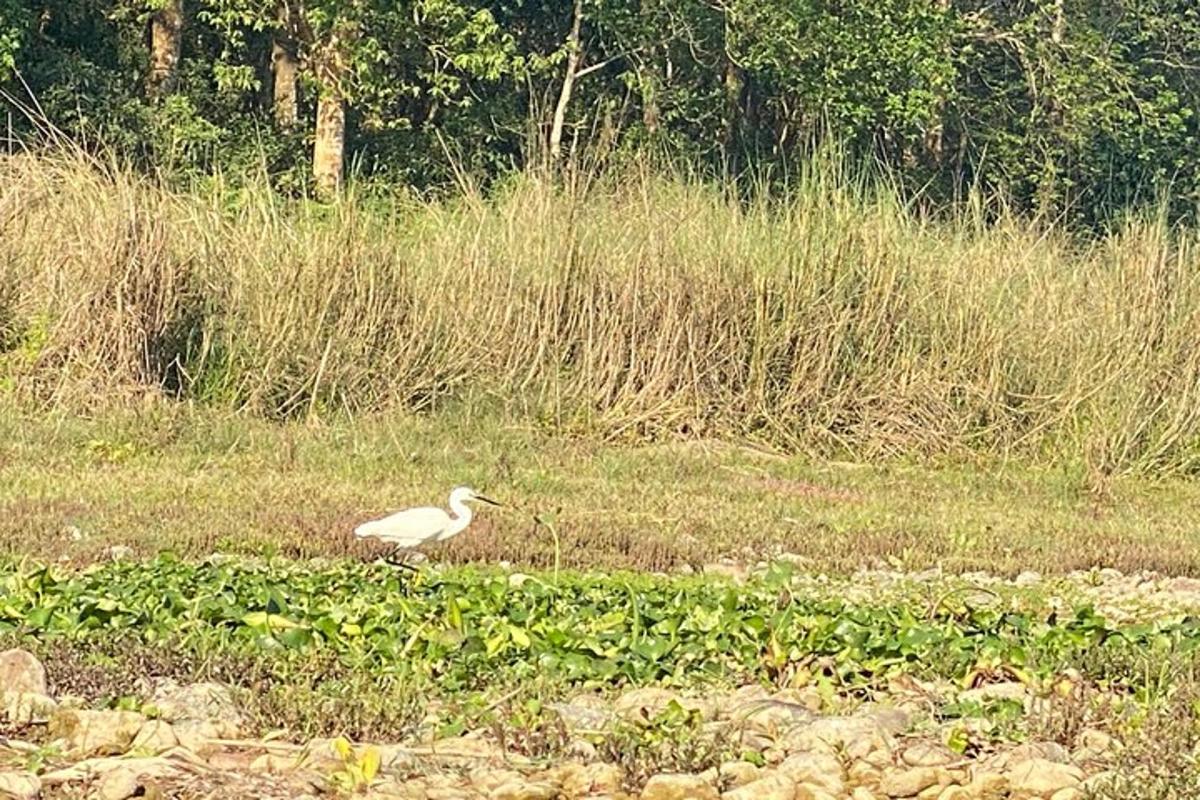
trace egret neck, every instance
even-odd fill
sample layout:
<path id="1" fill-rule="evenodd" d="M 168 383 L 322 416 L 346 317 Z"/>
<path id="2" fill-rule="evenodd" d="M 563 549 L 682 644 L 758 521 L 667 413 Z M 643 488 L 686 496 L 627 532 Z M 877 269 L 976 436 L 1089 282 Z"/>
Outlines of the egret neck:
<path id="1" fill-rule="evenodd" d="M 451 520 L 450 524 L 437 540 L 449 538 L 459 533 L 468 527 L 473 517 L 473 511 L 464 501 L 464 494 L 457 490 L 449 497 L 449 507 L 455 516 Z"/>

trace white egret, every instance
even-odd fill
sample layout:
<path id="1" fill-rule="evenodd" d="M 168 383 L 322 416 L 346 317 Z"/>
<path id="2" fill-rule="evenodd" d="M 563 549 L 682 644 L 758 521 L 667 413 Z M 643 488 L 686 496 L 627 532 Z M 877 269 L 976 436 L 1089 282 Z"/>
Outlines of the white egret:
<path id="1" fill-rule="evenodd" d="M 411 550 L 425 544 L 444 541 L 460 533 L 468 527 L 473 518 L 473 510 L 467 505 L 467 501 L 479 501 L 496 507 L 501 504 L 476 492 L 468 487 L 463 486 L 453 489 L 449 496 L 449 506 L 455 517 L 438 507 L 420 507 L 403 510 L 382 518 L 361 524 L 354 529 L 355 536 L 359 538 L 375 538 L 395 546 L 394 556 L 404 550 Z"/>

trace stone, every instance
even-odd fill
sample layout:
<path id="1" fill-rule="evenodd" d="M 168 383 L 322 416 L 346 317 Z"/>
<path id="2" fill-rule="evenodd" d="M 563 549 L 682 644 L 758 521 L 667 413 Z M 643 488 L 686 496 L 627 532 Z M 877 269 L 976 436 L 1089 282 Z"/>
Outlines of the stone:
<path id="1" fill-rule="evenodd" d="M 300 766 L 297 757 L 268 752 L 257 757 L 249 764 L 249 769 L 254 772 L 263 774 L 284 775 L 295 772 Z"/>
<path id="2" fill-rule="evenodd" d="M 828 792 L 823 789 L 807 784 L 799 784 L 796 788 L 795 800 L 837 800 L 842 795 L 835 795 Z"/>
<path id="3" fill-rule="evenodd" d="M 621 768 L 615 765 L 600 763 L 591 763 L 587 764 L 567 764 L 548 771 L 545 777 L 561 786 L 563 792 L 569 796 L 581 796 L 593 794 L 613 794 L 620 791 L 624 781 L 624 774 Z"/>
<path id="4" fill-rule="evenodd" d="M 641 800 L 718 800 L 719 795 L 713 786 L 698 776 L 687 774 L 661 774 L 651 777 L 640 794 Z"/>
<path id="5" fill-rule="evenodd" d="M 1106 760 L 1120 750 L 1121 745 L 1115 738 L 1103 731 L 1096 729 L 1085 729 L 1077 736 L 1076 747 L 1073 760 L 1077 762 Z"/>
<path id="6" fill-rule="evenodd" d="M 941 771 L 932 767 L 920 767 L 902 771 L 891 771 L 884 774 L 879 783 L 879 791 L 889 798 L 903 798 L 914 797 L 927 788 L 938 785 L 941 780 Z"/>
<path id="7" fill-rule="evenodd" d="M 719 699 L 719 712 L 722 717 L 731 717 L 748 704 L 759 702 L 771 699 L 771 695 L 763 686 L 756 684 L 748 684 L 739 687 L 735 690 Z"/>
<path id="8" fill-rule="evenodd" d="M 184 719 L 172 725 L 172 730 L 180 746 L 198 755 L 205 757 L 215 752 L 218 748 L 212 741 L 223 738 L 221 730 L 214 722 L 205 720 Z"/>
<path id="9" fill-rule="evenodd" d="M 1031 742 L 1016 746 L 1008 755 L 1008 763 L 1013 764 L 1032 759 L 1041 759 L 1062 764 L 1070 763 L 1070 757 L 1068 751 L 1061 745 L 1055 742 Z"/>
<path id="10" fill-rule="evenodd" d="M 969 789 L 973 798 L 980 800 L 999 800 L 999 798 L 1007 797 L 1009 793 L 1009 781 L 1007 777 L 998 773 L 980 771 L 975 774 L 969 785 Z"/>
<path id="11" fill-rule="evenodd" d="M 479 793 L 490 795 L 499 788 L 508 784 L 521 781 L 523 777 L 519 772 L 509 769 L 480 769 L 472 772 L 469 777 L 470 784 Z"/>
<path id="12" fill-rule="evenodd" d="M 1041 582 L 1042 578 L 1040 574 L 1034 571 L 1023 571 L 1014 579 L 1014 584 L 1019 587 L 1027 587 L 1035 585 Z"/>
<path id="13" fill-rule="evenodd" d="M 1073 765 L 1059 763 L 1041 758 L 1032 758 L 1012 765 L 1008 776 L 1011 792 L 1018 794 L 1049 796 L 1062 789 L 1069 788 L 1078 788 L 1084 778 L 1082 771 Z"/>
<path id="14" fill-rule="evenodd" d="M 550 784 L 538 782 L 529 782 L 522 779 L 504 784 L 493 790 L 490 795 L 491 800 L 553 800 L 560 795 L 557 788 Z"/>
<path id="15" fill-rule="evenodd" d="M 7 692 L 29 692 L 47 696 L 48 691 L 44 666 L 34 655 L 23 649 L 11 649 L 0 652 L 0 690 Z"/>
<path id="16" fill-rule="evenodd" d="M 924 740 L 917 740 L 904 749 L 901 755 L 901 761 L 905 764 L 912 767 L 933 767 L 944 766 L 958 760 L 957 755 L 944 745 Z"/>
<path id="17" fill-rule="evenodd" d="M 970 789 L 962 786 L 952 785 L 952 786 L 941 788 L 937 796 L 937 800 L 976 800 Z"/>
<path id="18" fill-rule="evenodd" d="M 149 720 L 141 726 L 131 744 L 131 750 L 151 755 L 156 755 L 177 746 L 179 742 L 171 725 L 163 720 Z"/>
<path id="19" fill-rule="evenodd" d="M 839 759 L 832 754 L 819 752 L 803 752 L 790 755 L 778 765 L 777 771 L 791 778 L 795 783 L 808 785 L 836 795 L 845 793 L 845 773 Z"/>
<path id="20" fill-rule="evenodd" d="M 27 724 L 37 721 L 46 721 L 54 714 L 58 706 L 54 699 L 46 695 L 29 691 L 15 691 L 7 690 L 2 693 L 0 709 L 9 722 L 17 724 Z"/>
<path id="21" fill-rule="evenodd" d="M 1060 790 L 1051 795 L 1050 800 L 1080 800 L 1084 797 L 1084 793 L 1081 789 L 1073 787 L 1069 787 Z"/>
<path id="22" fill-rule="evenodd" d="M 730 789 L 740 787 L 758 780 L 761 776 L 761 771 L 756 765 L 745 761 L 729 761 L 720 765 L 718 773 L 723 785 Z"/>
<path id="23" fill-rule="evenodd" d="M 243 718 L 229 689 L 221 684 L 209 682 L 181 685 L 171 680 L 164 680 L 157 685 L 151 699 L 152 704 L 157 708 L 159 718 L 172 723 L 190 720 L 210 721 L 216 728 L 219 734 L 214 738 L 238 738 L 242 733 Z"/>
<path id="24" fill-rule="evenodd" d="M 866 713 L 860 713 L 860 715 L 872 720 L 885 732 L 894 736 L 904 733 L 911 725 L 911 715 L 902 708 L 893 707 L 871 709 Z"/>
<path id="25" fill-rule="evenodd" d="M 41 794 L 41 780 L 35 775 L 23 772 L 0 772 L 0 797 L 11 798 L 11 800 L 34 800 Z"/>
<path id="26" fill-rule="evenodd" d="M 655 687 L 644 687 L 627 692 L 617 699 L 614 705 L 614 711 L 623 718 L 630 721 L 641 721 L 652 720 L 667 710 L 672 703 L 676 703 L 684 710 L 698 712 L 702 720 L 713 720 L 716 715 L 716 704 L 707 700 L 685 697 L 673 691 Z"/>
<path id="27" fill-rule="evenodd" d="M 809 723 L 814 719 L 813 713 L 804 705 L 772 699 L 746 703 L 732 714 L 732 718 L 744 730 L 750 733 L 775 738 L 801 725 Z"/>
<path id="28" fill-rule="evenodd" d="M 549 708 L 556 713 L 568 731 L 603 731 L 608 728 L 614 718 L 613 712 L 606 708 L 601 708 L 573 702 L 569 703 L 556 703 L 550 704 Z"/>
<path id="29" fill-rule="evenodd" d="M 867 717 L 826 717 L 817 720 L 788 736 L 783 744 L 789 752 L 826 750 L 840 752 L 850 759 L 861 759 L 878 766 L 890 766 L 892 759 L 892 738 L 874 719 Z"/>
<path id="30" fill-rule="evenodd" d="M 96 785 L 96 795 L 99 800 L 126 800 L 138 793 L 141 788 L 138 776 L 133 770 L 126 768 L 119 768 L 103 774 Z"/>
<path id="31" fill-rule="evenodd" d="M 796 793 L 796 786 L 793 780 L 784 775 L 778 774 L 773 774 L 724 793 L 721 797 L 727 800 L 794 800 Z"/>
<path id="32" fill-rule="evenodd" d="M 784 689 L 771 696 L 773 700 L 801 706 L 815 713 L 821 710 L 825 702 L 819 690 L 812 686 L 801 688 L 794 688 Z"/>
<path id="33" fill-rule="evenodd" d="M 851 794 L 851 800 L 878 800 L 877 796 L 870 789 L 860 786 L 855 788 Z"/>
<path id="34" fill-rule="evenodd" d="M 139 713 L 127 711 L 102 711 L 67 709 L 60 708 L 50 720 L 49 729 L 52 736 L 66 740 L 67 749 L 74 755 L 113 755 L 126 753 L 145 721 L 145 717 Z"/>

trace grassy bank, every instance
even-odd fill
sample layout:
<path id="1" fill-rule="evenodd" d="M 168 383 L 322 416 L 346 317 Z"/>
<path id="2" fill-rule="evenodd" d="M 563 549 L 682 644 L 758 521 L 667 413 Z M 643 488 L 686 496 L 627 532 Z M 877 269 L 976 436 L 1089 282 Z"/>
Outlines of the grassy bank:
<path id="1" fill-rule="evenodd" d="M 501 407 L 508 417 L 563 432 L 635 441 L 677 436 L 753 440 L 786 451 L 869 459 L 900 456 L 1007 457 L 1089 475 L 1190 473 L 1200 452 L 1200 286 L 1195 235 L 1135 222 L 1108 237 L 1081 243 L 1055 231 L 1005 218 L 985 226 L 970 211 L 936 222 L 913 215 L 895 193 L 849 177 L 831 160 L 813 162 L 791 196 L 736 205 L 717 188 L 641 173 L 560 187 L 526 176 L 486 199 L 467 192 L 450 200 L 379 205 L 351 199 L 334 207 L 297 206 L 260 192 L 171 192 L 119 170 L 99 170 L 77 158 L 41 159 L 19 156 L 0 160 L 0 380 L 18 402 L 74 408 L 125 403 L 131 396 L 160 391 L 221 409 L 243 409 L 272 418 L 440 408 L 468 399 Z"/>
<path id="2" fill-rule="evenodd" d="M 135 412 L 84 418 L 69 414 L 33 414 L 6 407 L 0 415 L 0 553 L 84 562 L 103 557 L 108 546 L 125 545 L 146 556 L 166 549 L 197 557 L 214 552 L 371 558 L 382 551 L 351 538 L 357 522 L 409 505 L 442 504 L 451 485 L 469 483 L 507 502 L 508 508 L 486 510 L 468 532 L 431 553 L 440 562 L 507 560 L 523 567 L 549 567 L 554 561 L 553 537 L 532 518 L 542 514 L 560 535 L 563 566 L 663 570 L 702 567 L 727 556 L 749 564 L 773 552 L 801 555 L 811 569 L 847 572 L 870 566 L 1057 573 L 1099 565 L 1200 575 L 1200 543 L 1193 510 L 1200 501 L 1200 487 L 1185 479 L 1113 478 L 1098 493 L 1082 473 L 981 461 L 968 465 L 863 465 L 784 456 L 756 448 L 706 441 L 619 445 L 563 437 L 505 417 L 474 414 L 385 414 L 346 424 L 281 423 L 161 402 Z"/>

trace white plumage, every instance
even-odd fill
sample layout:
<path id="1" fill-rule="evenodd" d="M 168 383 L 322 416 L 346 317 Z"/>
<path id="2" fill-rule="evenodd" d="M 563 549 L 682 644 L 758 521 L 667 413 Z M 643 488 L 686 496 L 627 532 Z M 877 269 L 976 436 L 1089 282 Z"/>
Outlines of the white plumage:
<path id="1" fill-rule="evenodd" d="M 444 541 L 458 534 L 468 527 L 473 517 L 473 510 L 465 503 L 476 500 L 496 506 L 501 505 L 467 487 L 457 487 L 449 495 L 449 506 L 454 516 L 437 507 L 419 507 L 400 511 L 380 519 L 364 523 L 355 528 L 354 534 L 360 538 L 375 538 L 395 546 L 397 551 L 412 549 L 428 543 Z"/>

